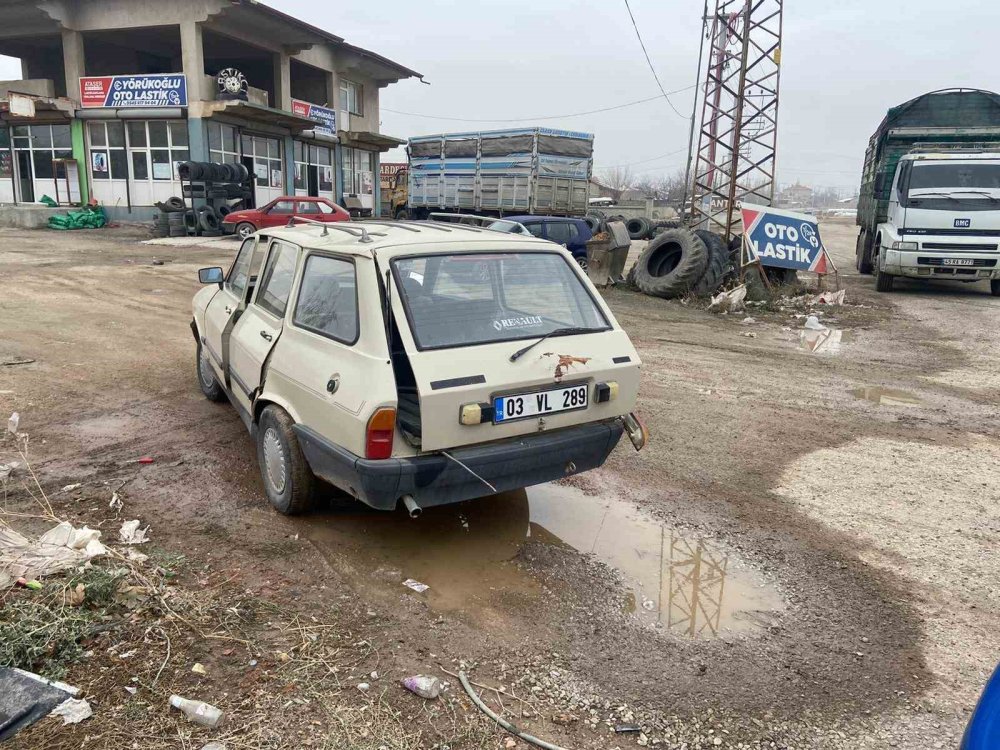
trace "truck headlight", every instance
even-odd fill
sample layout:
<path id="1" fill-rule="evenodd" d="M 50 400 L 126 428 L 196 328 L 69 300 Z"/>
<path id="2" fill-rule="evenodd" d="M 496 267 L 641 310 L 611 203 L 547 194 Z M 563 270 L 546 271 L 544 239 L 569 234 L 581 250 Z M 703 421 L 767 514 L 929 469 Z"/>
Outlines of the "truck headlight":
<path id="1" fill-rule="evenodd" d="M 892 243 L 891 249 L 901 251 L 914 251 L 918 250 L 918 243 L 909 241 L 897 241 Z"/>

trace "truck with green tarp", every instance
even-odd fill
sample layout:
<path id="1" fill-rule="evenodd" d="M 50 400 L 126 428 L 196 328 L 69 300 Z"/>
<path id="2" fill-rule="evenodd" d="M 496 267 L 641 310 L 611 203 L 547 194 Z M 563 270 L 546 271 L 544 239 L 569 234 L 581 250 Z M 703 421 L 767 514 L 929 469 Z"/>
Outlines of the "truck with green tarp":
<path id="1" fill-rule="evenodd" d="M 856 248 L 856 262 L 859 272 L 875 274 L 878 291 L 892 291 L 895 278 L 976 282 L 989 280 L 992 294 L 1000 295 L 1000 94 L 977 89 L 950 89 L 927 93 L 890 109 L 869 141 L 864 164 L 857 216 L 859 231 Z"/>

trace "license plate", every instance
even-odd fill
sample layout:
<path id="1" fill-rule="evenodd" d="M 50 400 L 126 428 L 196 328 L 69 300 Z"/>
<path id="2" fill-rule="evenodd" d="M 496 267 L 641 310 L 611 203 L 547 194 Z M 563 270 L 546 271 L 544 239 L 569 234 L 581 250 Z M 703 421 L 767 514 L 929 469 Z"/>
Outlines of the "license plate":
<path id="1" fill-rule="evenodd" d="M 942 261 L 942 265 L 959 266 L 974 266 L 974 259 L 968 258 L 944 258 Z"/>
<path id="2" fill-rule="evenodd" d="M 587 384 L 580 384 L 494 398 L 494 424 L 508 422 L 550 414 L 587 408 L 589 400 L 589 390 Z"/>

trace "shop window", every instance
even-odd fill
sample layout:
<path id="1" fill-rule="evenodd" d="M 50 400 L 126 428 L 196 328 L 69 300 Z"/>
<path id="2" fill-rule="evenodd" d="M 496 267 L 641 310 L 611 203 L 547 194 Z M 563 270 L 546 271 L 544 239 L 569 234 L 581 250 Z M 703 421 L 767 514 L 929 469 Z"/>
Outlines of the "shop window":
<path id="1" fill-rule="evenodd" d="M 35 179 L 50 179 L 54 177 L 52 162 L 52 154 L 51 150 L 39 150 L 33 152 L 32 156 L 34 173 Z"/>
<path id="2" fill-rule="evenodd" d="M 359 84 L 346 80 L 340 80 L 340 108 L 354 115 L 363 116 L 363 87 Z"/>
<path id="3" fill-rule="evenodd" d="M 342 152 L 342 172 L 344 184 L 343 193 L 368 194 L 373 194 L 374 178 L 373 174 L 374 156 L 371 152 L 358 149 L 344 148 Z"/>
<path id="4" fill-rule="evenodd" d="M 128 179 L 128 162 L 125 144 L 125 125 L 120 122 L 89 122 L 87 127 L 90 146 L 90 167 L 92 178 L 96 180 Z"/>
<path id="5" fill-rule="evenodd" d="M 235 126 L 218 123 L 208 123 L 208 133 L 210 160 L 214 162 L 225 163 L 241 163 L 241 157 L 238 145 L 237 130 Z"/>
<path id="6" fill-rule="evenodd" d="M 147 146 L 146 127 L 146 122 L 130 122 L 128 125 L 128 131 L 129 145 L 133 148 L 144 148 Z"/>

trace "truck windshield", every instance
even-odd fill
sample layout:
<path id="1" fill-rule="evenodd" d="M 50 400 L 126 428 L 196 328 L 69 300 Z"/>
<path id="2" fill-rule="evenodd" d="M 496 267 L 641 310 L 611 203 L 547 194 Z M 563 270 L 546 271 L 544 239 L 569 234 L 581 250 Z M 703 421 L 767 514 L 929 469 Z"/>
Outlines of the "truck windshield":
<path id="1" fill-rule="evenodd" d="M 608 320 L 570 264 L 560 253 L 503 253 L 438 255 L 402 258 L 392 261 L 392 267 L 416 344 L 419 350 L 445 348 L 537 338 L 562 328 L 582 328 L 601 332 L 611 328 Z"/>
<path id="2" fill-rule="evenodd" d="M 908 198 L 912 200 L 924 197 L 938 199 L 951 197 L 963 200 L 988 200 L 992 198 L 1000 198 L 1000 162 L 970 162 L 950 161 L 948 162 L 928 163 L 914 162 L 908 178 Z"/>

